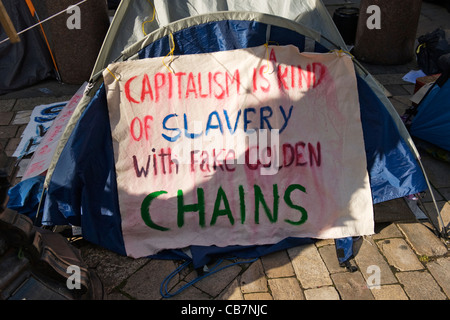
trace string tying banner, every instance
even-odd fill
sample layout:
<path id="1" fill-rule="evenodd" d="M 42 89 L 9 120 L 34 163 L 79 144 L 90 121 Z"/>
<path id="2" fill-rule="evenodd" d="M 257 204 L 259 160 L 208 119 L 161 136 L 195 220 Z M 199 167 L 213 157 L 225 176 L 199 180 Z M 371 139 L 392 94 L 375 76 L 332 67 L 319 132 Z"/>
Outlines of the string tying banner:
<path id="1" fill-rule="evenodd" d="M 113 76 L 116 81 L 119 81 L 120 75 L 119 78 L 114 75 L 114 72 L 113 74 L 109 68 L 106 68 L 107 71 Z"/>
<path id="2" fill-rule="evenodd" d="M 166 66 L 165 59 L 169 56 L 171 57 L 169 65 L 173 60 L 173 54 L 175 49 L 175 45 L 174 38 L 172 33 L 170 33 L 169 36 L 169 42 L 171 50 L 170 51 L 163 59 L 163 63 L 166 68 L 171 72 L 169 73 L 173 73 L 172 69 L 167 65 Z"/>
<path id="3" fill-rule="evenodd" d="M 336 49 L 329 52 L 333 52 L 337 54 L 337 56 L 342 57 L 343 55 L 347 55 L 351 57 L 352 61 L 354 58 L 354 56 L 348 51 L 342 50 L 344 49 L 340 49 L 338 50 Z"/>
<path id="4" fill-rule="evenodd" d="M 146 23 L 150 23 L 154 21 L 155 19 L 156 13 L 156 9 L 154 5 L 152 4 L 150 0 L 147 0 L 150 5 L 151 5 L 153 10 L 153 14 L 151 20 L 144 21 L 142 24 L 142 30 L 144 35 L 147 36 L 147 33 L 145 31 L 145 25 Z"/>

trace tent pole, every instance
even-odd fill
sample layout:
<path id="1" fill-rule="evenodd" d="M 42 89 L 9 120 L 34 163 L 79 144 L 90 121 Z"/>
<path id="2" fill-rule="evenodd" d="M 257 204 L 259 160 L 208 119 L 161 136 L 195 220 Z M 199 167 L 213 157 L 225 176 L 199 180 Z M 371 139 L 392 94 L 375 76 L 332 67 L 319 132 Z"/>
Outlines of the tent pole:
<path id="1" fill-rule="evenodd" d="M 14 26 L 1 0 L 0 1 L 0 22 L 9 38 L 11 43 L 16 43 L 20 42 L 20 39 Z"/>
<path id="2" fill-rule="evenodd" d="M 51 57 L 53 64 L 55 68 L 56 76 L 58 81 L 61 82 L 61 78 L 57 64 L 54 55 L 52 51 L 48 40 L 43 27 L 42 24 L 40 24 L 40 28 Z M 42 22 L 41 21 L 33 4 L 31 0 L 26 0 L 27 5 L 32 16 L 36 18 L 37 22 L 40 23 Z"/>
<path id="3" fill-rule="evenodd" d="M 36 214 L 36 217 L 34 223 L 35 226 L 39 226 L 38 225 L 39 218 L 42 218 L 39 213 L 41 208 L 41 204 L 42 204 L 45 193 L 47 189 L 44 185 L 42 192 Z"/>
<path id="4" fill-rule="evenodd" d="M 433 204 L 437 214 L 438 223 L 437 227 L 435 224 L 435 228 L 436 228 L 438 232 L 443 238 L 448 239 L 448 232 L 446 227 L 444 223 L 438 207 L 437 204 L 432 188 L 420 158 L 418 157 L 417 156 L 417 160 L 421 168 L 428 187 L 429 189 Z M 427 216 L 431 221 L 434 226 L 434 222 L 433 220 L 427 212 Z"/>

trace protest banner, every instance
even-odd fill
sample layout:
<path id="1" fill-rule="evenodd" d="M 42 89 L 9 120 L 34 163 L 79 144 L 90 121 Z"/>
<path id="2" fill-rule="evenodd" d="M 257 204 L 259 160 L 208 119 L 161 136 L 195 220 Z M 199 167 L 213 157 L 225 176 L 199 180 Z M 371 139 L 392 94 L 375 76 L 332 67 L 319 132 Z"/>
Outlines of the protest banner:
<path id="1" fill-rule="evenodd" d="M 123 235 L 127 254 L 134 257 L 148 256 L 164 249 L 182 248 L 192 245 L 215 246 L 272 244 L 289 237 L 336 238 L 373 234 L 373 211 L 354 68 L 350 56 L 337 52 L 325 54 L 301 53 L 294 46 L 261 46 L 253 48 L 195 55 L 175 56 L 171 59 L 155 58 L 110 64 L 104 74 L 113 143 Z"/>
<path id="2" fill-rule="evenodd" d="M 33 155 L 30 162 L 27 167 L 22 178 L 23 180 L 43 174 L 48 170 L 59 141 L 66 127 L 68 122 L 80 100 L 86 87 L 87 83 L 84 83 L 77 91 L 70 100 L 56 105 L 60 107 L 57 114 L 54 114 L 52 120 L 39 140 L 34 143 Z"/>
<path id="3" fill-rule="evenodd" d="M 12 157 L 22 158 L 31 154 L 34 153 L 43 138 L 57 116 L 67 103 L 67 101 L 61 102 L 36 106 L 33 110 L 30 116 L 30 120 L 21 136 L 21 140 Z"/>

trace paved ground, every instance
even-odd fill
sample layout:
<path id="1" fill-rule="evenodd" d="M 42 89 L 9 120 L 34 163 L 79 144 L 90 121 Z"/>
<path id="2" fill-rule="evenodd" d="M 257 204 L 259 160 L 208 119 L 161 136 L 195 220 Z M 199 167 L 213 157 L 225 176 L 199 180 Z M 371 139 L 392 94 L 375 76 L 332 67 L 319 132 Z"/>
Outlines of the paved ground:
<path id="1" fill-rule="evenodd" d="M 403 198 L 375 206 L 376 234 L 357 240 L 355 247 L 356 256 L 353 262 L 359 270 L 352 273 L 339 266 L 333 241 L 323 241 L 278 252 L 261 258 L 253 262 L 234 265 L 199 281 L 171 299 L 201 300 L 311 300 L 319 299 L 346 300 L 356 299 L 363 300 L 448 300 L 450 296 L 450 258 L 445 240 L 435 235 L 430 221 L 418 219 L 411 211 Z M 103 282 L 107 293 L 106 299 L 120 300 L 124 299 L 155 300 L 163 299 L 158 291 L 163 280 L 182 263 L 178 261 L 143 259 L 135 260 L 121 256 L 79 240 L 75 244 L 80 247 L 85 261 L 96 270 Z M 10 157 L 16 148 L 33 108 L 37 105 L 69 100 L 79 86 L 62 85 L 51 80 L 24 90 L 0 96 L 0 146 Z M 417 65 L 413 62 L 399 66 L 366 66 L 390 93 L 389 97 L 400 114 L 411 104 L 409 100 L 415 86 L 403 81 L 402 77 Z M 434 190 L 439 209 L 446 225 L 450 223 L 450 164 L 433 158 L 422 151 L 422 160 Z M 418 35 L 434 30 L 439 25 L 450 29 L 450 14 L 439 6 L 423 3 Z M 197 272 L 188 267 L 173 278 L 168 285 L 169 292 L 174 292 L 196 278 Z M 418 203 L 424 211 L 434 209 L 430 195 L 426 194 Z"/>

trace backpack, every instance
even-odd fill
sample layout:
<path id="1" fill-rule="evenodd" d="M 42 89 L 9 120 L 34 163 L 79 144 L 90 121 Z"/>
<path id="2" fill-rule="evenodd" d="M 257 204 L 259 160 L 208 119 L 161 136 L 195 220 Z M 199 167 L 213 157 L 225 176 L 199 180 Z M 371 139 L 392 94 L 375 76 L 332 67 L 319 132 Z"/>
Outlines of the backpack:
<path id="1" fill-rule="evenodd" d="M 438 28 L 432 32 L 426 34 L 419 37 L 418 40 L 419 44 L 416 49 L 416 54 L 418 66 L 421 68 L 424 73 L 428 75 L 437 74 L 443 72 L 438 62 L 440 57 L 445 54 L 450 53 L 450 44 L 446 37 L 446 32 L 442 29 Z"/>

